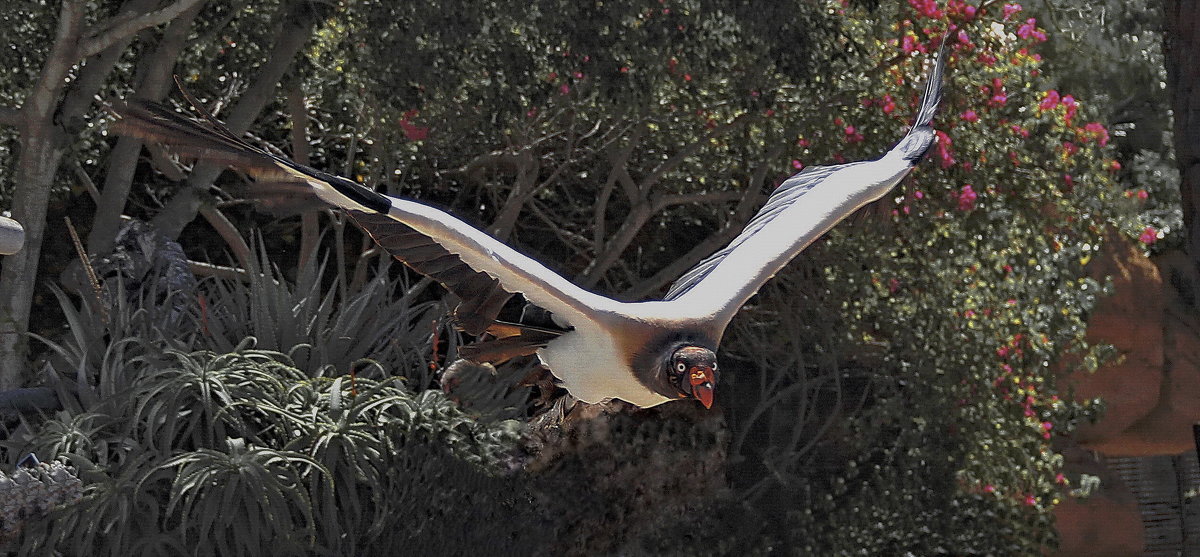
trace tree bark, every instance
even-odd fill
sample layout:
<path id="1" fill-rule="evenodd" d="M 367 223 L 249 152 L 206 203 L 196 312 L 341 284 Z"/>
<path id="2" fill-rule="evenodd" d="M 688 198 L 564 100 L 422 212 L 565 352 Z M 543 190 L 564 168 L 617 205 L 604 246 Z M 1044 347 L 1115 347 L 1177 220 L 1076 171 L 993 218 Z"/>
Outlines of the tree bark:
<path id="1" fill-rule="evenodd" d="M 122 51 L 136 32 L 159 23 L 176 9 L 190 7 L 202 0 L 182 0 L 148 18 L 139 16 L 158 3 L 154 0 L 131 0 L 123 5 L 117 16 L 96 26 L 100 31 L 90 34 L 85 23 L 85 3 L 78 0 L 63 0 L 53 44 L 37 80 L 20 109 L 5 111 L 5 120 L 16 123 L 20 137 L 20 151 L 12 180 L 17 185 L 12 198 L 12 216 L 26 228 L 26 243 L 21 252 L 5 257 L 0 274 L 0 389 L 18 386 L 25 364 L 27 345 L 26 333 L 37 277 L 37 268 L 46 227 L 46 213 L 50 194 L 62 158 L 74 133 L 71 129 L 79 124 Z M 89 58 L 76 79 L 68 80 L 71 69 L 85 58 Z"/>
<path id="2" fill-rule="evenodd" d="M 257 78 L 223 119 L 227 128 L 236 134 L 244 133 L 271 100 L 278 84 L 292 64 L 296 55 L 307 42 L 316 19 L 301 3 L 296 3 L 289 9 L 280 11 L 282 22 L 273 47 L 265 63 L 259 67 Z M 201 162 L 195 166 L 185 185 L 152 221 L 152 225 L 168 238 L 177 238 L 187 224 L 194 220 L 201 206 L 208 198 L 207 189 L 223 170 L 222 166 Z"/>
<path id="3" fill-rule="evenodd" d="M 1200 4 L 1187 0 L 1164 0 L 1164 28 L 1163 47 L 1168 86 L 1172 99 L 1174 140 L 1175 154 L 1181 177 L 1180 187 L 1186 248 L 1195 269 L 1200 270 L 1200 65 L 1195 64 L 1193 58 L 1200 45 Z"/>
<path id="4" fill-rule="evenodd" d="M 104 185 L 87 243 L 89 254 L 104 254 L 111 251 L 121 223 L 121 218 L 131 187 L 143 143 L 140 139 L 130 136 L 121 136 L 110 154 Z M 135 98 L 157 101 L 162 100 L 170 90 L 175 62 L 184 46 L 194 19 L 203 7 L 203 3 L 198 3 L 168 24 L 156 49 L 139 62 Z"/>

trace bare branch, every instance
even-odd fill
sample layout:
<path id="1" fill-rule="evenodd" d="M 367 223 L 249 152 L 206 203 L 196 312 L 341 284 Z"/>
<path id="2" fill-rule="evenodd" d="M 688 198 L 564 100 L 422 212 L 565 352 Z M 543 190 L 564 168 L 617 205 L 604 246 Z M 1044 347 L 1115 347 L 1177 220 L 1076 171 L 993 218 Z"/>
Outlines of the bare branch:
<path id="1" fill-rule="evenodd" d="M 652 212 L 657 213 L 675 205 L 720 203 L 742 199 L 745 195 L 743 191 L 728 190 L 728 191 L 701 192 L 682 194 L 672 194 L 657 196 L 652 200 Z"/>
<path id="2" fill-rule="evenodd" d="M 139 15 L 113 18 L 104 29 L 97 30 L 81 41 L 80 58 L 86 58 L 94 55 L 130 37 L 143 29 L 156 26 L 171 21 L 192 7 L 205 0 L 180 0 L 160 10 Z"/>
<path id="3" fill-rule="evenodd" d="M 73 171 L 77 178 L 88 192 L 94 203 L 99 203 L 101 196 L 100 192 L 94 182 L 76 158 L 73 162 Z"/>
<path id="4" fill-rule="evenodd" d="M 53 46 L 47 58 L 39 79 L 26 99 L 22 109 L 27 118 L 49 121 L 58 103 L 59 93 L 64 86 L 66 76 L 71 67 L 78 61 L 77 51 L 78 37 L 82 31 L 84 10 L 81 2 L 73 0 L 63 0 Z"/>
<path id="5" fill-rule="evenodd" d="M 688 253 L 677 259 L 647 279 L 640 281 L 624 293 L 627 298 L 634 299 L 643 297 L 674 280 L 700 261 L 715 252 L 741 232 L 742 228 L 741 223 L 748 220 L 752 209 L 760 204 L 762 196 L 761 190 L 770 166 L 768 162 L 763 162 L 755 170 L 746 188 L 740 192 L 736 192 L 741 196 L 737 206 L 721 229 L 692 248 Z M 762 160 L 767 161 L 775 160 L 785 149 L 780 146 L 771 150 Z"/>
<path id="6" fill-rule="evenodd" d="M 729 122 L 718 125 L 703 137 L 688 145 L 665 161 L 657 167 L 639 183 L 639 187 L 644 191 L 661 179 L 664 174 L 673 170 L 702 148 L 710 143 L 712 139 L 719 137 L 739 127 L 749 121 L 751 113 L 743 113 Z"/>

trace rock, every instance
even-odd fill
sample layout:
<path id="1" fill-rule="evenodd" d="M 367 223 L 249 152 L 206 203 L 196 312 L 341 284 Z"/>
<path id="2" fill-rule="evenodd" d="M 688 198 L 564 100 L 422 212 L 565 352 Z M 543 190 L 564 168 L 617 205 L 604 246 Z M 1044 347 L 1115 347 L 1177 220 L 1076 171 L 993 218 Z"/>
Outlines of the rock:
<path id="1" fill-rule="evenodd" d="M 1116 348 L 1121 357 L 1117 362 L 1104 365 L 1094 373 L 1073 373 L 1064 378 L 1065 384 L 1074 386 L 1078 399 L 1104 398 L 1107 409 L 1098 423 L 1081 425 L 1075 437 L 1083 445 L 1094 448 L 1119 434 L 1150 414 L 1158 403 L 1163 379 L 1163 347 L 1164 338 L 1162 319 L 1166 304 L 1162 278 L 1157 267 L 1129 240 L 1111 231 L 1106 237 L 1101 251 L 1089 265 L 1089 274 L 1099 280 L 1111 276 L 1114 294 L 1099 299 L 1088 322 L 1087 341 L 1091 343 L 1108 343 Z"/>
<path id="2" fill-rule="evenodd" d="M 1086 443 L 1092 448 L 1111 456 L 1139 456 L 1172 455 L 1196 449 L 1191 424 L 1200 421 L 1200 322 L 1191 298 L 1192 286 L 1197 283 L 1190 258 L 1181 252 L 1169 252 L 1156 258 L 1155 262 L 1170 285 L 1164 288 L 1166 301 L 1161 318 L 1162 342 L 1154 347 L 1162 351 L 1162 376 L 1155 405 L 1150 412 L 1120 432 L 1112 432 Z M 1114 394 L 1101 394 L 1110 402 L 1108 408 L 1113 409 L 1121 399 Z M 1103 419 L 1098 425 L 1106 424 Z"/>

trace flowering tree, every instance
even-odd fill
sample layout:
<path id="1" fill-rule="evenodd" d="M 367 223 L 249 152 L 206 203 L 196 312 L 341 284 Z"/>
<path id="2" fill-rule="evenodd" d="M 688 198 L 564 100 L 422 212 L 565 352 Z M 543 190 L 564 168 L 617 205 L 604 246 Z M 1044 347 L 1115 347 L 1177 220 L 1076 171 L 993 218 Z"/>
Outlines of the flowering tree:
<path id="1" fill-rule="evenodd" d="M 799 514 L 803 539 L 817 554 L 864 546 L 866 552 L 1032 553 L 1054 541 L 1048 512 L 1065 494 L 1055 441 L 1092 412 L 1090 405 L 1066 401 L 1055 380 L 1064 368 L 1096 366 L 1101 354 L 1083 342 L 1084 318 L 1102 289 L 1083 269 L 1111 227 L 1153 244 L 1156 230 L 1137 223 L 1132 211 L 1146 191 L 1121 191 L 1112 177 L 1121 164 L 1113 159 L 1108 132 L 1084 103 L 1066 92 L 1042 86 L 1040 45 L 1048 35 L 1018 4 L 912 1 L 902 10 L 847 11 L 847 34 L 866 49 L 857 70 L 839 73 L 861 78 L 859 102 L 828 113 L 824 123 L 809 130 L 793 152 L 794 164 L 864 158 L 888 148 L 917 102 L 910 79 L 944 39 L 951 55 L 946 99 L 938 118 L 939 142 L 926 165 L 878 207 L 876 227 L 840 227 L 809 253 L 807 297 L 768 288 L 766 302 L 745 318 L 789 323 L 783 330 L 805 330 L 796 320 L 817 318 L 802 305 L 824 305 L 820 318 L 839 315 L 839 336 L 814 331 L 785 345 L 814 367 L 831 353 L 843 356 L 816 377 L 842 372 L 843 390 L 862 398 L 842 396 L 840 406 L 860 409 L 831 420 L 827 427 L 850 435 L 813 452 L 816 463 L 835 455 L 853 455 L 831 466 L 831 489 L 798 480 L 804 490 L 763 490 L 787 498 L 809 493 L 819 507 Z M 797 478 L 810 473 L 814 459 L 795 459 L 784 451 L 770 471 L 792 470 Z M 764 412 L 743 427 L 789 427 L 783 415 L 797 405 L 783 405 L 786 410 Z M 866 360 L 865 387 L 853 389 L 853 372 Z M 765 329 L 758 323 L 746 333 L 761 334 Z M 828 521 L 852 528 L 821 528 Z"/>

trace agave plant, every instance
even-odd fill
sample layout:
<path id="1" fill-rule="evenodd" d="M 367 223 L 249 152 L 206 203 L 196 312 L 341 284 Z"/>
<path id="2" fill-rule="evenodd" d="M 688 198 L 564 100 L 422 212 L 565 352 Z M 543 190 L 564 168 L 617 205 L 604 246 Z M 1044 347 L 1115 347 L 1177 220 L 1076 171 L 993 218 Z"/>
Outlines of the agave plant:
<path id="1" fill-rule="evenodd" d="M 513 513 L 515 483 L 504 477 L 521 433 L 516 422 L 483 421 L 466 413 L 438 389 L 413 392 L 431 384 L 431 337 L 441 324 L 439 303 L 418 301 L 401 278 L 390 278 L 385 266 L 359 289 L 344 288 L 342 278 L 322 282 L 323 268 L 311 263 L 290 284 L 270 263 L 260 245 L 258 264 L 242 281 L 214 279 L 197 284 L 194 292 L 178 292 L 149 279 L 116 295 L 77 304 L 65 293 L 56 292 L 69 321 L 66 336 L 56 342 L 42 339 L 52 350 L 45 364 L 45 381 L 63 402 L 60 411 L 28 416 L 0 445 L 10 456 L 32 450 L 49 459 L 65 459 L 78 468 L 85 488 L 80 502 L 53 510 L 48 519 L 24 530 L 20 551 L 27 554 L 159 555 L 164 554 L 374 554 L 403 544 L 432 547 L 459 528 L 445 513 L 488 517 L 489 522 Z M 481 547 L 502 533 L 503 527 L 452 534 L 465 547 Z M 459 486 L 478 486 L 467 498 Z"/>
<path id="2" fill-rule="evenodd" d="M 173 457 L 159 466 L 165 469 L 178 469 L 165 513 L 179 520 L 185 541 L 199 542 L 200 554 L 234 555 L 299 554 L 315 544 L 315 524 L 308 490 L 304 489 L 304 478 L 311 468 L 323 469 L 317 461 L 303 454 L 247 445 L 241 438 L 225 439 L 227 451 L 203 448 Z"/>
<path id="3" fill-rule="evenodd" d="M 232 352 L 246 338 L 256 338 L 257 348 L 287 353 L 295 366 L 313 377 L 346 373 L 366 357 L 378 362 L 385 373 L 408 376 L 415 386 L 431 384 L 428 360 L 432 327 L 445 308 L 437 302 L 416 302 L 415 290 L 408 289 L 403 277 L 390 279 L 386 264 L 376 270 L 376 276 L 356 291 L 338 287 L 346 281 L 339 274 L 328 287 L 323 284 L 326 269 L 310 256 L 298 271 L 295 283 L 289 283 L 272 264 L 260 242 L 258 259 L 245 275 L 245 280 L 213 279 L 203 286 L 202 295 L 205 300 L 200 345 L 217 352 Z"/>

